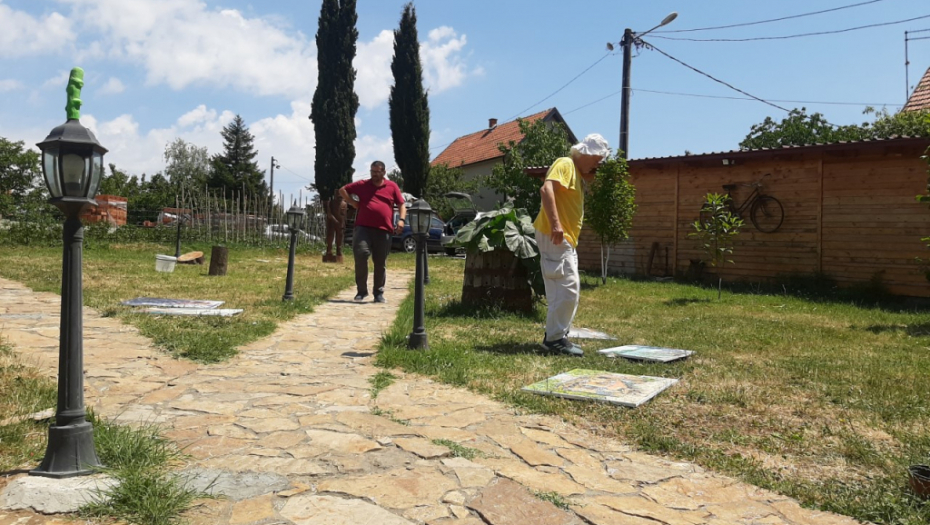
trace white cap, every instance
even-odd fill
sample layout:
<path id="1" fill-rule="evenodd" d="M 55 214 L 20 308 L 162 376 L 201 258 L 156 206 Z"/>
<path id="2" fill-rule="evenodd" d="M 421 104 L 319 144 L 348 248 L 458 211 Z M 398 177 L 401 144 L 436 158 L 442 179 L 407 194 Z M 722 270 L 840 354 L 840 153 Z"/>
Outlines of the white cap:
<path id="1" fill-rule="evenodd" d="M 599 134 L 593 133 L 585 137 L 584 140 L 573 146 L 572 145 L 572 150 L 584 155 L 600 156 L 602 159 L 608 156 L 610 151 L 607 140 Z"/>

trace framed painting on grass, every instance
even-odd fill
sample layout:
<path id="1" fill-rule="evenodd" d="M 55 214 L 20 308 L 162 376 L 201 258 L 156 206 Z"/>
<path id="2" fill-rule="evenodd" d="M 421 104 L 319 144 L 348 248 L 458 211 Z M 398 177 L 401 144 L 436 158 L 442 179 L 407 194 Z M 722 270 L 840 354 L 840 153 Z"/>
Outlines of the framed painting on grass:
<path id="1" fill-rule="evenodd" d="M 693 354 L 694 351 L 659 347 L 636 345 L 626 345 L 622 346 L 598 350 L 598 353 L 611 357 L 621 357 L 633 360 L 652 362 L 659 362 L 666 363 L 686 358 Z"/>
<path id="2" fill-rule="evenodd" d="M 524 387 L 522 391 L 543 395 L 549 395 L 571 399 L 606 402 L 629 407 L 638 407 L 679 381 L 676 379 L 620 374 L 594 370 L 575 369 L 543 380 Z"/>

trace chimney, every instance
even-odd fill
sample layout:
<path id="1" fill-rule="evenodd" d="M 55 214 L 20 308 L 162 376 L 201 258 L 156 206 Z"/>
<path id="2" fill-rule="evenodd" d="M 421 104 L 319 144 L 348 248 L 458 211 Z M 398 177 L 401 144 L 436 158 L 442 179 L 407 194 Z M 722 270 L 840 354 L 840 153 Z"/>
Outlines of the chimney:
<path id="1" fill-rule="evenodd" d="M 499 119 L 493 118 L 489 118 L 489 123 L 488 128 L 491 129 L 495 128 L 497 124 L 498 120 Z"/>

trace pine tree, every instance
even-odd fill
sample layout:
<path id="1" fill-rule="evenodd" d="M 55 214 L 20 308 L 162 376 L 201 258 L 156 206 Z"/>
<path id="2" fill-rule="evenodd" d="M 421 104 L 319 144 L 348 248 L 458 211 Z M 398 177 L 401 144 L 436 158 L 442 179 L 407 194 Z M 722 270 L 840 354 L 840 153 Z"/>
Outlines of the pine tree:
<path id="1" fill-rule="evenodd" d="M 359 106 L 358 98 L 354 91 L 356 72 L 352 65 L 356 53 L 357 31 L 356 0 L 323 0 L 316 37 L 318 64 L 318 82 L 313 98 L 310 118 L 314 125 L 316 154 L 314 164 L 316 190 L 323 201 L 330 200 L 338 189 L 352 180 L 356 132 L 354 120 Z"/>
<path id="2" fill-rule="evenodd" d="M 403 175 L 404 191 L 421 198 L 426 190 L 430 170 L 429 157 L 429 111 L 427 95 L 423 87 L 415 9 L 412 2 L 405 5 L 398 30 L 394 31 L 394 55 L 391 67 L 394 78 L 394 84 L 391 89 L 389 101 L 390 121 L 395 159 Z"/>
<path id="3" fill-rule="evenodd" d="M 241 116 L 237 115 L 232 122 L 226 125 L 221 132 L 224 141 L 222 154 L 215 155 L 211 160 L 213 170 L 207 184 L 212 188 L 217 188 L 233 191 L 244 191 L 252 198 L 267 198 L 268 188 L 264 180 L 264 173 L 259 167 L 255 159 L 258 153 L 254 148 L 254 138 Z"/>

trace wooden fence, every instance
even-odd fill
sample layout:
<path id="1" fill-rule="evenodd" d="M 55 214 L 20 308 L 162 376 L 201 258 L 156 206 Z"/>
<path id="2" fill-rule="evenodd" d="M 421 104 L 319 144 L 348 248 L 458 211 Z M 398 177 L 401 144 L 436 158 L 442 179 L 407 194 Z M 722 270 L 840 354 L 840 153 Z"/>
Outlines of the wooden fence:
<path id="1" fill-rule="evenodd" d="M 761 233 L 751 224 L 748 207 L 742 216 L 746 223 L 735 243 L 732 266 L 704 269 L 727 280 L 774 281 L 786 276 L 822 274 L 844 285 L 876 281 L 895 294 L 930 297 L 930 284 L 924 274 L 930 267 L 930 251 L 920 238 L 930 236 L 930 210 L 914 198 L 927 191 L 928 166 L 920 157 L 930 145 L 930 139 L 903 138 L 886 140 L 629 161 L 632 182 L 635 186 L 638 209 L 634 217 L 631 240 L 612 247 L 610 272 L 669 276 L 686 274 L 694 261 L 706 258 L 696 239 L 688 238 L 707 192 L 723 193 L 723 184 L 745 184 L 762 179 L 764 192 L 777 198 L 784 207 L 784 223 L 775 233 Z M 600 271 L 600 243 L 590 231 L 583 231 L 579 249 L 580 267 L 592 271 Z M 737 205 L 744 201 L 752 189 L 740 185 L 732 194 Z"/>

